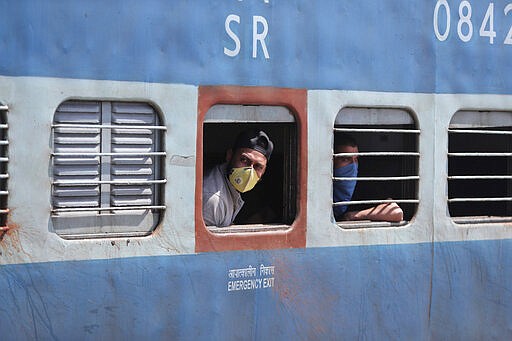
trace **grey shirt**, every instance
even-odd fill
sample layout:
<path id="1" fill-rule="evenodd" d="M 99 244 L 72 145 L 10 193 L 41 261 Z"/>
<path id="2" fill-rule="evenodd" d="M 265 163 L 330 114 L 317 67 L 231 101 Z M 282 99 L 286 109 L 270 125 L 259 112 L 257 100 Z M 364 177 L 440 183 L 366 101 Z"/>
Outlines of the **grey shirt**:
<path id="1" fill-rule="evenodd" d="M 231 185 L 227 176 L 227 162 L 213 168 L 207 173 L 203 180 L 203 217 L 205 225 L 223 227 L 231 225 L 236 216 L 244 204 L 239 192 Z"/>

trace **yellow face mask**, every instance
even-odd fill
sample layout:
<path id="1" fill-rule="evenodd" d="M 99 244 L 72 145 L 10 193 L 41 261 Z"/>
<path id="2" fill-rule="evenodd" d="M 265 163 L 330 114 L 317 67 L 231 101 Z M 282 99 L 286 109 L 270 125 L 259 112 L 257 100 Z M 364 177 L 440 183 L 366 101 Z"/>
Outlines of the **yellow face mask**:
<path id="1" fill-rule="evenodd" d="M 249 191 L 254 188 L 257 182 L 260 180 L 253 167 L 241 167 L 239 168 L 232 168 L 229 175 L 229 179 L 230 183 L 234 186 L 236 190 L 242 193 Z"/>

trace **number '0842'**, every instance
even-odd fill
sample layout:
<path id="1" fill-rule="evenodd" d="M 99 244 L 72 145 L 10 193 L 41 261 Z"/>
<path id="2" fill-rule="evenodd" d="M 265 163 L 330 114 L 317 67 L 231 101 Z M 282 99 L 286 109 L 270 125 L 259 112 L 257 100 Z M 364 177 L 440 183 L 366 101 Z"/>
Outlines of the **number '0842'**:
<path id="1" fill-rule="evenodd" d="M 435 6 L 433 16 L 433 26 L 435 35 L 439 41 L 445 41 L 448 37 L 450 33 L 451 23 L 451 10 L 447 0 L 438 0 Z M 464 0 L 459 3 L 458 10 L 457 33 L 460 40 L 464 42 L 470 41 L 473 36 L 474 30 L 473 26 L 478 24 L 478 20 L 473 17 L 471 2 Z M 496 37 L 496 32 L 494 26 L 494 18 L 495 8 L 494 3 L 489 3 L 487 9 L 478 29 L 479 35 L 481 37 L 487 38 L 490 44 L 493 44 Z M 509 29 L 507 34 L 503 41 L 503 44 L 512 45 L 512 25 Z M 439 17 L 443 10 L 446 21 L 443 32 L 443 27 L 439 28 Z M 503 9 L 504 15 L 507 16 L 512 9 L 512 3 L 508 3 Z"/>

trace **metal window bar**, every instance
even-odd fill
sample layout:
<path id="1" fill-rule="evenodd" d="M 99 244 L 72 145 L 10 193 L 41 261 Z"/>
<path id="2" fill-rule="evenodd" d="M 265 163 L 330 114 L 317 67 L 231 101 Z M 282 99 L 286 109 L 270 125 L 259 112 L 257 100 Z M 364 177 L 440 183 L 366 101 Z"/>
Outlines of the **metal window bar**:
<path id="1" fill-rule="evenodd" d="M 357 153 L 337 153 L 333 154 L 334 157 L 355 156 L 414 156 L 419 157 L 421 153 L 417 152 L 359 152 Z"/>
<path id="2" fill-rule="evenodd" d="M 505 135 L 512 135 L 512 131 L 492 130 L 472 130 L 452 129 L 448 129 L 449 134 L 450 133 L 467 134 L 483 134 L 488 135 L 486 134 Z"/>
<path id="3" fill-rule="evenodd" d="M 376 205 L 386 203 L 419 203 L 419 199 L 383 199 L 381 200 L 365 200 L 351 201 L 337 202 L 333 202 L 333 206 L 355 205 L 360 204 L 367 204 Z"/>
<path id="4" fill-rule="evenodd" d="M 377 132 L 382 133 L 382 132 L 389 133 L 395 133 L 416 134 L 420 134 L 420 130 L 414 129 L 395 129 L 375 128 L 334 128 L 334 132 L 369 132 L 373 133 Z"/>
<path id="5" fill-rule="evenodd" d="M 0 146 L 4 146 L 1 149 L 4 155 L 0 155 L 0 160 L 1 166 L 3 170 L 0 174 L 0 194 L 1 198 L 0 215 L 0 231 L 6 232 L 9 228 L 7 225 L 7 214 L 9 213 L 8 204 L 8 198 L 9 194 L 8 187 L 8 181 L 9 177 L 8 170 L 8 164 L 9 160 L 8 155 L 8 145 L 9 147 L 8 130 L 9 126 L 7 122 L 7 115 L 9 109 L 7 105 L 0 105 Z"/>
<path id="6" fill-rule="evenodd" d="M 510 180 L 512 179 L 512 175 L 463 175 L 465 176 L 459 175 L 455 175 L 453 176 L 448 176 L 448 180 L 475 180 L 492 179 L 496 180 L 503 179 Z"/>
<path id="7" fill-rule="evenodd" d="M 75 208 L 56 208 L 52 209 L 52 213 L 62 213 L 67 212 L 65 213 L 76 212 L 83 212 L 106 211 L 117 211 L 140 210 L 165 210 L 167 206 L 159 206 L 155 205 L 153 206 L 123 206 L 101 207 L 93 207 L 87 208 L 83 207 Z"/>
<path id="8" fill-rule="evenodd" d="M 161 130 L 166 131 L 168 127 L 164 126 L 155 126 L 133 125 L 106 125 L 96 124 L 98 125 L 90 124 L 53 124 L 51 128 L 91 128 L 98 129 L 96 128 L 103 129 L 138 129 L 157 130 Z"/>
<path id="9" fill-rule="evenodd" d="M 396 176 L 394 177 L 333 177 L 332 179 L 335 181 L 349 181 L 353 180 L 362 181 L 394 181 L 415 180 L 419 180 L 419 176 Z"/>
<path id="10" fill-rule="evenodd" d="M 512 201 L 512 197 L 493 197 L 495 198 L 489 197 L 484 197 L 480 198 L 454 198 L 448 199 L 448 202 L 501 202 Z"/>
<path id="11" fill-rule="evenodd" d="M 123 181 L 117 180 L 96 180 L 98 181 L 93 180 L 89 181 L 75 180 L 61 180 L 53 181 L 52 184 L 60 186 L 86 186 L 102 184 L 123 185 L 133 185 L 156 184 L 164 184 L 168 181 L 165 179 L 158 179 L 156 180 L 127 180 Z"/>
<path id="12" fill-rule="evenodd" d="M 86 153 L 51 153 L 52 156 L 68 156 L 77 157 L 84 156 L 82 157 L 99 156 L 166 156 L 166 152 L 125 152 L 121 153 L 103 152 L 98 152 L 90 153 L 84 152 Z"/>
<path id="13" fill-rule="evenodd" d="M 462 152 L 460 153 L 448 153 L 448 156 L 461 157 L 508 157 L 512 156 L 512 153 L 508 153 L 490 152 L 487 153 L 483 152 Z"/>

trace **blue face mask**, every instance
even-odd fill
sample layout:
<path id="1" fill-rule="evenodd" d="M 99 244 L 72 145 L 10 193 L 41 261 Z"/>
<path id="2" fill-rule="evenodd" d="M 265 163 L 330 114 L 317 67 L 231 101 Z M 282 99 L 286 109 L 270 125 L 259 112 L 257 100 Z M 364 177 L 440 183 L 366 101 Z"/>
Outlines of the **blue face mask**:
<path id="1" fill-rule="evenodd" d="M 352 197 L 357 181 L 355 180 L 345 180 L 341 181 L 333 181 L 333 202 L 343 202 L 350 201 Z M 358 171 L 358 163 L 352 163 L 345 166 L 338 168 L 334 169 L 334 177 L 357 177 Z M 343 205 L 339 206 L 334 206 L 333 208 L 335 216 L 338 219 L 347 211 L 348 207 L 347 205 Z"/>

